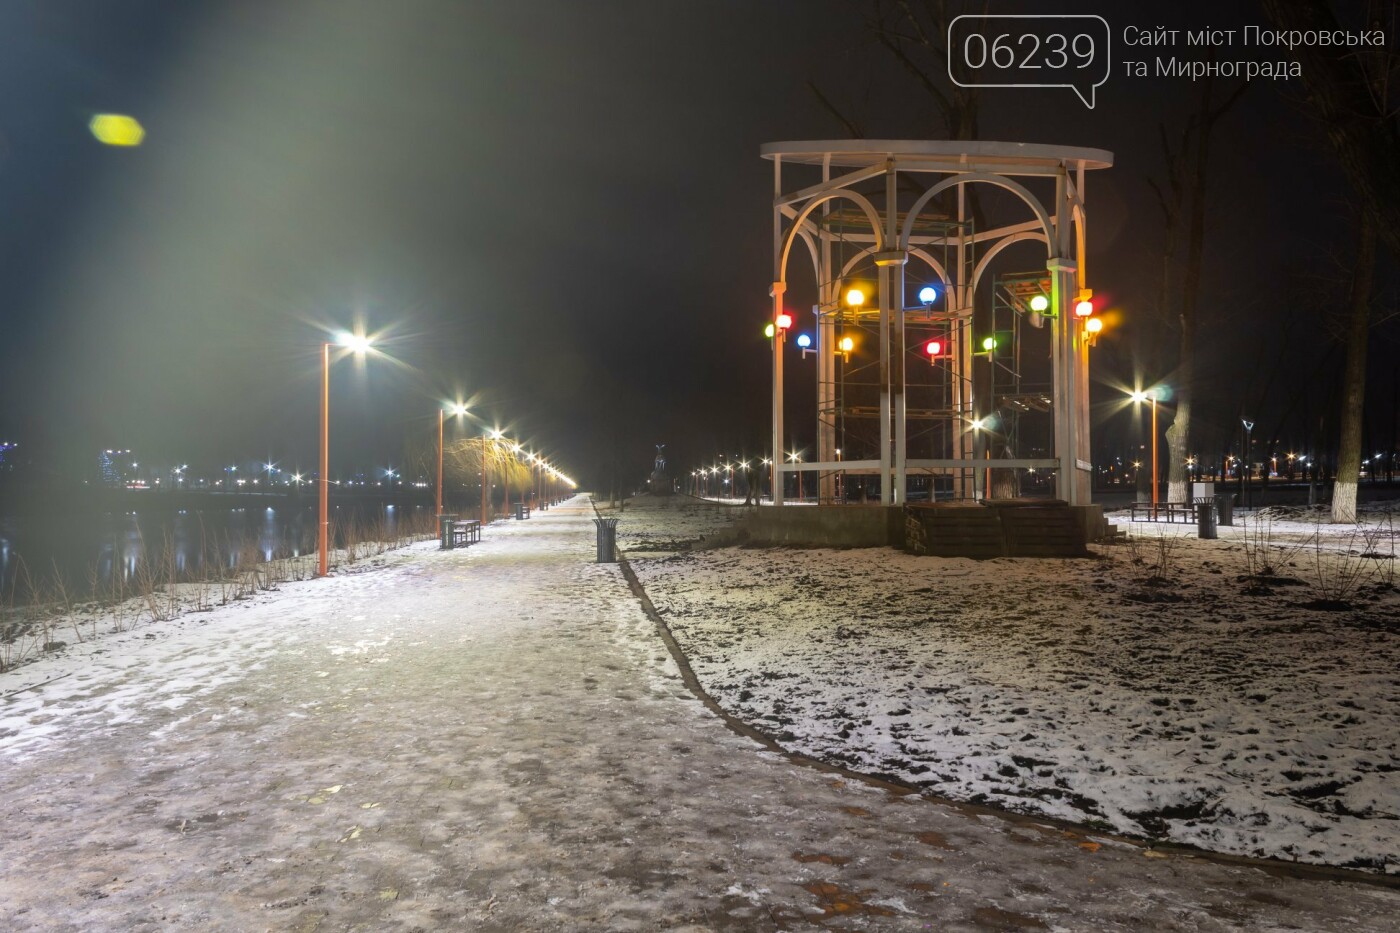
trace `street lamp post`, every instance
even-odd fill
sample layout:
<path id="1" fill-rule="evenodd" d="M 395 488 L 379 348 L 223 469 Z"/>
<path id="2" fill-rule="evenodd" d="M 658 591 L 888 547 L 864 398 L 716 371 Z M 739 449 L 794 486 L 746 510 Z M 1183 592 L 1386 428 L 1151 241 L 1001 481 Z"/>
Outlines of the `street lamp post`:
<path id="1" fill-rule="evenodd" d="M 1151 451 L 1152 461 L 1151 476 L 1152 486 L 1151 497 L 1154 520 L 1156 519 L 1159 499 L 1159 461 L 1158 448 L 1157 394 L 1155 390 L 1151 393 L 1151 426 L 1152 436 Z"/>
<path id="2" fill-rule="evenodd" d="M 1156 387 L 1148 392 L 1136 391 L 1131 394 L 1132 400 L 1137 403 L 1150 400 L 1151 406 L 1151 456 L 1152 460 L 1151 471 L 1151 498 L 1152 514 L 1154 521 L 1158 518 L 1159 485 L 1158 468 L 1159 470 L 1158 446 L 1157 407 L 1158 393 Z"/>
<path id="3" fill-rule="evenodd" d="M 797 497 L 799 502 L 803 501 L 804 497 L 803 492 L 803 478 L 802 471 L 800 467 L 801 459 L 800 453 L 790 453 L 788 461 L 799 465 L 795 471 L 797 475 Z"/>
<path id="4" fill-rule="evenodd" d="M 973 484 L 974 498 L 990 499 L 990 468 L 986 468 L 986 471 L 973 468 Z M 984 446 L 982 431 L 987 425 L 987 419 L 975 416 L 970 425 L 974 433 L 973 444 L 973 459 L 981 459 L 981 452 Z M 979 476 L 982 480 L 981 497 L 977 497 Z"/>
<path id="5" fill-rule="evenodd" d="M 328 575 L 328 431 L 330 343 L 326 341 L 323 345 L 323 390 L 321 420 L 319 470 L 319 495 L 318 530 L 319 576 L 323 577 Z"/>
<path id="6" fill-rule="evenodd" d="M 1244 508 L 1250 508 L 1249 496 L 1250 444 L 1254 422 L 1242 418 L 1241 422 L 1244 432 L 1244 447 L 1241 458 L 1241 502 Z"/>
<path id="7" fill-rule="evenodd" d="M 439 407 L 437 475 L 436 502 L 436 513 L 440 517 L 443 513 L 444 459 L 444 422 L 447 411 L 446 407 Z M 451 407 L 451 413 L 458 417 L 467 413 L 466 405 L 457 404 Z"/>
<path id="8" fill-rule="evenodd" d="M 480 467 L 481 489 L 481 520 L 483 529 L 488 522 L 487 515 L 488 494 L 487 489 L 487 451 L 486 446 L 487 436 L 483 434 L 481 438 L 482 448 Z"/>
<path id="9" fill-rule="evenodd" d="M 323 342 L 323 389 L 321 414 L 319 516 L 318 531 L 319 577 L 328 576 L 328 529 L 329 525 L 328 504 L 328 437 L 329 415 L 329 379 L 331 342 Z M 370 347 L 370 341 L 363 336 L 346 333 L 341 335 L 335 342 L 357 354 L 364 354 Z"/>

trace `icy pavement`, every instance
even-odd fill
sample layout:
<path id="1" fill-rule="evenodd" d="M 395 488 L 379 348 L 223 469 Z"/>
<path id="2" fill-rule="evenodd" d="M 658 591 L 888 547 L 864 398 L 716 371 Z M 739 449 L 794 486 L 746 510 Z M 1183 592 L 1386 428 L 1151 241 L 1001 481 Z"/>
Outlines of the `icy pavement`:
<path id="1" fill-rule="evenodd" d="M 592 564 L 594 533 L 585 499 L 520 522 L 493 525 L 480 546 L 445 553 L 423 545 L 387 558 L 378 569 L 296 584 L 244 604 L 139 630 L 26 666 L 0 682 L 0 795 L 7 815 L 0 839 L 0 905 L 5 930 L 431 930 L 1122 929 L 1392 929 L 1400 892 L 1372 885 L 1267 874 L 1257 868 L 1179 857 L 1152 858 L 1121 842 L 896 795 L 795 763 L 733 733 L 691 696 L 617 567 Z"/>

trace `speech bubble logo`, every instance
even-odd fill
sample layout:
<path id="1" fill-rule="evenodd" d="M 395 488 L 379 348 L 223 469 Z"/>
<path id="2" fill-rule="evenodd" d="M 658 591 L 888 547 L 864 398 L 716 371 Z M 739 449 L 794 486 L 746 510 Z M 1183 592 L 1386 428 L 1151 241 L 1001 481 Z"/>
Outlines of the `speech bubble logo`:
<path id="1" fill-rule="evenodd" d="M 1111 66 L 1111 39 L 1109 25 L 1103 17 L 1091 14 L 1042 15 L 988 14 L 963 14 L 953 19 L 948 28 L 947 62 L 950 81 L 961 87 L 1070 87 L 1090 110 L 1095 107 L 1096 88 L 1107 81 Z"/>

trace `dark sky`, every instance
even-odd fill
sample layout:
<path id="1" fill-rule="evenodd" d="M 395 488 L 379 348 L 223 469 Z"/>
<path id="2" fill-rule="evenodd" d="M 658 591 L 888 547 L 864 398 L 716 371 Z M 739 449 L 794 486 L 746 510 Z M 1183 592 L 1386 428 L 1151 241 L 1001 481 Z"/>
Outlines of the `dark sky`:
<path id="1" fill-rule="evenodd" d="M 20 440 L 69 470 L 87 466 L 99 447 L 132 447 L 150 458 L 208 464 L 262 456 L 304 467 L 315 460 L 320 344 L 328 331 L 362 321 L 394 359 L 339 364 L 333 377 L 333 457 L 360 467 L 396 462 L 408 436 L 430 432 L 439 398 L 468 398 L 481 416 L 556 453 L 561 465 L 587 480 L 616 457 L 644 471 L 653 443 L 668 441 L 677 462 L 763 444 L 768 419 L 766 343 L 758 332 L 768 314 L 770 165 L 757 156 L 763 141 L 844 136 L 805 85 L 813 79 L 875 137 L 937 138 L 943 133 L 926 96 L 883 57 L 861 26 L 862 4 L 846 2 L 588 2 L 122 2 L 33 1 L 0 5 L 0 397 L 0 439 Z M 1204 360 L 1220 396 L 1263 394 L 1260 356 L 1316 366 L 1324 327 L 1305 317 L 1278 348 L 1260 336 L 1298 317 L 1318 280 L 1346 268 L 1347 192 L 1298 103 L 1302 86 L 1259 83 L 1222 126 L 1216 158 L 1205 300 L 1217 333 Z M 1094 285 L 1131 316 L 1154 300 L 1162 224 L 1144 179 L 1161 171 L 1158 122 L 1178 132 L 1196 88 L 1188 79 L 1127 80 L 1115 71 L 1090 112 L 1067 90 L 986 90 L 982 137 L 1108 148 L 1118 163 L 1089 184 Z M 1253 3 L 1179 4 L 1140 23 L 1201 26 L 1263 21 Z M 102 148 L 86 131 L 89 116 L 103 110 L 137 115 L 149 135 L 138 149 Z M 1095 361 L 1128 380 L 1146 330 L 1128 325 Z M 1122 3 L 1003 4 L 998 9 L 1104 13 L 1116 31 L 1133 20 Z M 1220 401 L 1215 419 L 1226 425 L 1240 403 Z"/>

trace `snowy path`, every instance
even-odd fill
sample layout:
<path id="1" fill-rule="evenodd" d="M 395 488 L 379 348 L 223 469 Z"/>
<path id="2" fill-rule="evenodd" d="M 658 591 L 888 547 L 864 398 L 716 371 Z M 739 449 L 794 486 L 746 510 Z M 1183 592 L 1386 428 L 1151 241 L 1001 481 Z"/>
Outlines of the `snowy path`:
<path id="1" fill-rule="evenodd" d="M 7 930 L 320 929 L 620 930 L 923 929 L 1388 929 L 1400 907 L 1400 892 L 1375 886 L 1273 877 L 1255 868 L 1180 858 L 1148 859 L 1135 847 L 885 793 L 795 764 L 732 733 L 689 694 L 617 567 L 594 565 L 591 514 L 583 498 L 520 523 L 493 525 L 481 546 L 444 553 L 427 544 L 387 558 L 382 569 L 293 585 L 250 603 L 137 631 L 31 664 L 0 683 L 0 695 L 56 677 L 61 679 L 0 699 L 0 794 L 6 818 L 0 840 L 0 926 Z"/>

